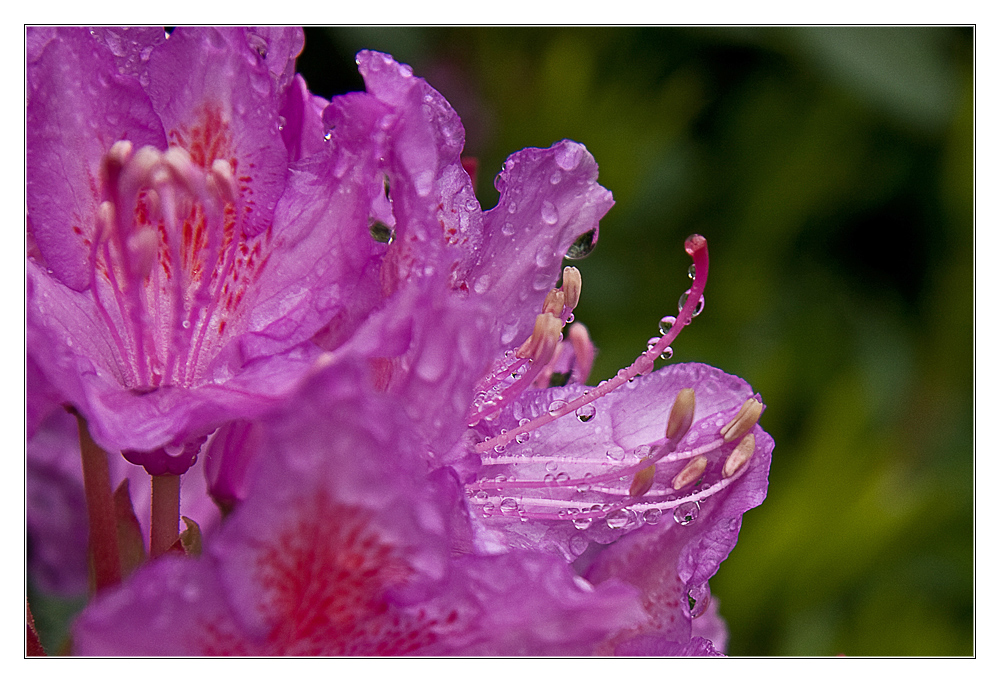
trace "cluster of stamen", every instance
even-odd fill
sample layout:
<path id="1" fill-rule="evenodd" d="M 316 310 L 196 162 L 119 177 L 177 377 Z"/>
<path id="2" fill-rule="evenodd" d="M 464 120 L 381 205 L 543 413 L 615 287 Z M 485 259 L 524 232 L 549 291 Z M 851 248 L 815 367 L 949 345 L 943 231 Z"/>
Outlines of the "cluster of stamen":
<path id="1" fill-rule="evenodd" d="M 695 261 L 695 282 L 685 296 L 677 318 L 654 345 L 615 377 L 587 390 L 571 401 L 554 401 L 547 411 L 520 419 L 519 425 L 474 445 L 485 467 L 479 479 L 466 487 L 469 500 L 485 517 L 506 517 L 516 520 L 570 520 L 578 530 L 590 528 L 595 519 L 603 519 L 611 529 L 627 529 L 644 523 L 656 524 L 664 513 L 672 510 L 675 521 L 686 525 L 697 517 L 701 502 L 721 491 L 742 476 L 755 448 L 753 429 L 764 407 L 756 398 L 748 398 L 738 410 L 728 409 L 693 422 L 697 398 L 694 387 L 682 389 L 674 399 L 662 438 L 628 452 L 612 443 L 604 460 L 589 453 L 547 456 L 532 453 L 525 444 L 531 432 L 572 412 L 584 423 L 595 415 L 594 401 L 652 369 L 654 361 L 701 308 L 708 267 L 707 245 L 703 237 L 693 235 L 684 246 Z M 557 322 L 555 311 L 566 295 L 564 291 L 551 291 L 531 337 L 519 349 L 517 353 L 549 364 L 551 344 L 541 343 L 559 330 L 546 316 Z M 709 429 L 715 429 L 717 436 L 704 442 Z M 504 403 L 512 398 L 504 393 Z"/>
<path id="2" fill-rule="evenodd" d="M 469 425 L 473 426 L 485 417 L 489 420 L 497 415 L 498 411 L 527 389 L 544 378 L 546 384 L 553 373 L 563 339 L 562 331 L 566 324 L 573 321 L 573 311 L 579 301 L 582 287 L 582 279 L 579 269 L 568 266 L 563 270 L 562 285 L 550 290 L 543 303 L 541 313 L 537 315 L 532 333 L 518 348 L 508 350 L 500 360 L 495 363 L 490 373 L 480 381 L 475 401 L 469 419 Z M 575 351 L 580 346 L 578 356 L 588 363 L 592 363 L 593 353 L 585 328 L 576 325 L 571 327 L 570 342 Z"/>
<path id="3" fill-rule="evenodd" d="M 150 390 L 164 384 L 187 384 L 193 381 L 217 303 L 221 298 L 224 275 L 230 271 L 234 262 L 233 215 L 239 192 L 230 161 L 215 159 L 206 170 L 199 166 L 183 148 L 174 146 L 163 152 L 149 145 L 135 151 L 129 141 L 116 142 L 102 161 L 103 200 L 99 207 L 95 237 L 91 242 L 91 291 L 116 345 L 123 383 L 138 390 Z"/>

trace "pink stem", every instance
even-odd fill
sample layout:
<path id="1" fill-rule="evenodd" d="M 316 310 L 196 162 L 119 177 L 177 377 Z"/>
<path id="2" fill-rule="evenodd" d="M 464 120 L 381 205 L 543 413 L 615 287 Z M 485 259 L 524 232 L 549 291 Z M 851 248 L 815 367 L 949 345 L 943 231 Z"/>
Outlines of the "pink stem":
<path id="1" fill-rule="evenodd" d="M 179 538 L 180 475 L 166 475 L 152 475 L 152 496 L 150 552 L 153 559 L 167 552 Z"/>
<path id="2" fill-rule="evenodd" d="M 96 590 L 100 592 L 121 582 L 121 571 L 116 522 L 107 455 L 91 438 L 86 421 L 81 415 L 75 413 L 78 421 L 84 482 L 89 528 L 89 544 L 94 564 Z"/>

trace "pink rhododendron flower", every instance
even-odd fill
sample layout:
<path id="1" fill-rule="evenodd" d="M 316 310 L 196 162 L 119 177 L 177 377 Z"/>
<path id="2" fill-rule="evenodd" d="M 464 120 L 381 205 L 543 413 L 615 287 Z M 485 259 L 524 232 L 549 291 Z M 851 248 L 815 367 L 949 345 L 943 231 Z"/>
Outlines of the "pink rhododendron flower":
<path id="1" fill-rule="evenodd" d="M 707 584 L 735 544 L 744 512 L 764 500 L 773 442 L 757 423 L 764 404 L 746 382 L 707 365 L 653 366 L 703 307 L 708 273 L 708 242 L 694 235 L 684 245 L 694 264 L 692 287 L 637 361 L 597 387 L 585 385 L 596 350 L 573 312 L 584 291 L 581 271 L 561 263 L 590 253 L 612 201 L 585 146 L 569 141 L 513 154 L 497 178 L 498 206 L 482 212 L 461 158 L 465 135 L 459 118 L 437 91 L 387 55 L 363 51 L 357 59 L 367 90 L 320 101 L 293 72 L 302 34 L 292 31 L 178 30 L 167 39 L 144 31 L 29 31 L 29 140 L 29 218 L 29 367 L 38 370 L 27 403 L 40 416 L 57 403 L 73 404 L 88 420 L 99 443 L 156 473 L 182 471 L 202 449 L 208 493 L 228 513 L 221 525 L 207 524 L 201 557 L 161 556 L 92 601 L 74 625 L 74 648 L 80 654 L 704 655 L 724 652 L 728 636 Z M 49 109 L 70 80 L 129 107 L 94 104 L 64 130 Z M 60 197 L 61 209 L 48 208 L 47 195 Z"/>

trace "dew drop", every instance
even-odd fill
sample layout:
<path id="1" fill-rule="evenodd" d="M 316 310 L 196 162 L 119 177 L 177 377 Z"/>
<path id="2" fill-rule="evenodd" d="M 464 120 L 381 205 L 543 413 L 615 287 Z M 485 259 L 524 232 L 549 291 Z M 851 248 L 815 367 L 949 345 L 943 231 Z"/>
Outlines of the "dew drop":
<path id="1" fill-rule="evenodd" d="M 585 404 L 577 409 L 575 413 L 578 419 L 582 422 L 588 422 L 595 416 L 596 410 L 593 404 Z"/>
<path id="2" fill-rule="evenodd" d="M 502 228 L 501 231 L 504 236 L 510 236 L 514 234 L 514 225 L 510 222 L 506 222 Z"/>
<path id="3" fill-rule="evenodd" d="M 694 522 L 698 517 L 700 510 L 700 504 L 696 501 L 689 501 L 679 505 L 674 509 L 673 516 L 675 521 L 682 526 L 686 526 Z"/>
<path id="4" fill-rule="evenodd" d="M 613 446 L 607 450 L 606 454 L 609 459 L 616 461 L 620 461 L 624 459 L 625 454 L 625 450 L 618 446 Z"/>
<path id="5" fill-rule="evenodd" d="M 543 480 L 545 483 L 552 484 L 554 485 L 556 480 L 555 475 L 551 473 L 549 473 L 544 476 Z"/>
<path id="6" fill-rule="evenodd" d="M 515 441 L 519 444 L 526 443 L 530 437 L 529 433 L 520 433 L 515 437 Z"/>
<path id="7" fill-rule="evenodd" d="M 629 518 L 625 510 L 618 510 L 609 514 L 606 519 L 606 522 L 609 528 L 614 529 L 621 529 L 628 523 Z"/>
<path id="8" fill-rule="evenodd" d="M 649 525 L 654 525 L 658 524 L 662 515 L 662 511 L 658 508 L 650 508 L 645 511 L 643 515 L 643 522 Z"/>
<path id="9" fill-rule="evenodd" d="M 647 342 L 647 350 L 650 351 L 659 343 L 661 337 L 651 337 Z"/>
<path id="10" fill-rule="evenodd" d="M 702 615 L 708 607 L 711 598 L 707 582 L 690 589 L 687 596 L 688 600 L 688 607 L 692 618 L 696 618 Z"/>
<path id="11" fill-rule="evenodd" d="M 508 205 L 507 209 L 510 214 L 514 214 L 517 210 L 517 206 L 516 202 L 512 201 Z"/>
<path id="12" fill-rule="evenodd" d="M 495 508 L 494 504 L 491 502 L 487 502 L 483 504 L 482 511 L 484 516 L 490 516 L 493 512 Z"/>
<path id="13" fill-rule="evenodd" d="M 556 154 L 555 160 L 557 165 L 564 171 L 573 171 L 579 164 L 583 155 L 583 146 L 577 143 L 566 143 Z"/>
<path id="14" fill-rule="evenodd" d="M 596 230 L 591 230 L 579 236 L 570 247 L 565 256 L 566 259 L 575 260 L 583 259 L 592 252 L 596 244 Z"/>
<path id="15" fill-rule="evenodd" d="M 370 225 L 369 230 L 371 236 L 375 241 L 380 243 L 391 244 L 394 238 L 394 230 L 388 226 L 381 222 L 376 220 Z"/>
<path id="16" fill-rule="evenodd" d="M 326 142 L 328 142 L 332 139 L 333 135 L 333 134 L 332 130 L 327 130 L 323 137 Z"/>
<path id="17" fill-rule="evenodd" d="M 558 483 L 564 483 L 570 480 L 570 476 L 565 472 L 559 472 L 555 477 L 555 481 Z"/>
<path id="18" fill-rule="evenodd" d="M 592 523 L 592 519 L 588 517 L 580 517 L 573 520 L 573 524 L 577 529 L 581 530 L 585 530 L 589 528 Z"/>
<path id="19" fill-rule="evenodd" d="M 673 326 L 676 322 L 676 318 L 673 316 L 666 316 L 661 319 L 659 324 L 659 328 L 661 335 L 665 335 L 669 333 Z"/>
<path id="20" fill-rule="evenodd" d="M 698 303 L 692 313 L 692 318 L 698 316 L 703 311 L 705 304 L 705 299 L 703 295 L 700 298 Z M 690 291 L 689 290 L 682 294 L 678 302 L 678 308 L 679 312 L 683 308 L 687 301 Z"/>
<path id="21" fill-rule="evenodd" d="M 558 468 L 558 464 L 554 461 L 550 461 L 545 464 L 545 470 L 549 472 L 553 472 Z"/>
<path id="22" fill-rule="evenodd" d="M 535 256 L 535 262 L 537 266 L 542 267 L 548 266 L 550 264 L 555 260 L 555 254 L 548 245 L 542 245 L 537 249 Z"/>
<path id="23" fill-rule="evenodd" d="M 672 358 L 673 354 L 673 349 L 668 345 L 660 355 L 660 358 L 664 360 L 668 360 Z"/>
<path id="24" fill-rule="evenodd" d="M 546 224 L 553 225 L 559 220 L 559 214 L 557 209 L 553 203 L 547 200 L 545 200 L 542 205 L 541 212 L 542 219 Z"/>
<path id="25" fill-rule="evenodd" d="M 550 182 L 553 186 L 557 184 L 562 180 L 562 175 L 560 171 L 556 170 L 551 174 L 550 178 Z"/>
<path id="26" fill-rule="evenodd" d="M 505 514 L 511 514 L 517 511 L 517 504 L 515 500 L 511 498 L 506 498 L 501 501 L 500 506 L 500 511 Z"/>
<path id="27" fill-rule="evenodd" d="M 692 263 L 689 267 L 687 273 L 688 273 L 688 277 L 692 280 L 694 280 L 696 276 L 696 266 Z"/>
<path id="28" fill-rule="evenodd" d="M 567 406 L 567 402 L 562 400 L 555 400 L 549 404 L 548 409 L 548 413 L 553 416 L 556 416 L 559 412 L 561 410 Z"/>
<path id="29" fill-rule="evenodd" d="M 277 120 L 278 130 L 280 131 L 284 130 L 285 127 L 287 122 L 284 116 L 278 116 Z"/>

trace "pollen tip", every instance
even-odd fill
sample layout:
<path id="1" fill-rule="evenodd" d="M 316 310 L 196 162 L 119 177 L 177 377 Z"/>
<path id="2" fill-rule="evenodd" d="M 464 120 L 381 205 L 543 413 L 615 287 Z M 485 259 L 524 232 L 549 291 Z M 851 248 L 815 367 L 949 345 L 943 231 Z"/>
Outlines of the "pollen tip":
<path id="1" fill-rule="evenodd" d="M 755 398 L 751 397 L 745 401 L 735 417 L 721 429 L 720 433 L 723 437 L 724 443 L 729 443 L 740 438 L 749 432 L 757 422 L 763 410 L 763 404 Z"/>
<path id="2" fill-rule="evenodd" d="M 561 288 L 565 295 L 565 305 L 571 311 L 576 307 L 580 299 L 582 288 L 582 276 L 578 268 L 571 266 L 566 266 L 563 271 L 563 283 Z"/>
<path id="3" fill-rule="evenodd" d="M 535 362 L 543 364 L 549 361 L 559 341 L 562 327 L 562 322 L 559 318 L 552 314 L 545 312 L 536 316 L 535 326 L 532 333 L 526 341 L 516 351 L 517 358 L 530 358 Z"/>
<path id="4" fill-rule="evenodd" d="M 687 432 L 693 421 L 695 406 L 695 393 L 693 388 L 684 388 L 677 395 L 669 416 L 666 431 L 666 437 L 672 439 L 679 439 Z"/>
<path id="5" fill-rule="evenodd" d="M 653 484 L 656 468 L 654 463 L 635 473 L 628 493 L 632 497 L 640 497 L 649 491 Z"/>
<path id="6" fill-rule="evenodd" d="M 680 490 L 691 484 L 701 477 L 705 470 L 708 462 L 706 456 L 698 456 L 690 461 L 674 478 L 671 485 L 674 490 Z"/>
<path id="7" fill-rule="evenodd" d="M 723 477 L 727 478 L 731 477 L 739 471 L 749 460 L 755 449 L 755 439 L 753 434 L 747 434 L 740 442 L 726 460 L 723 470 Z"/>

